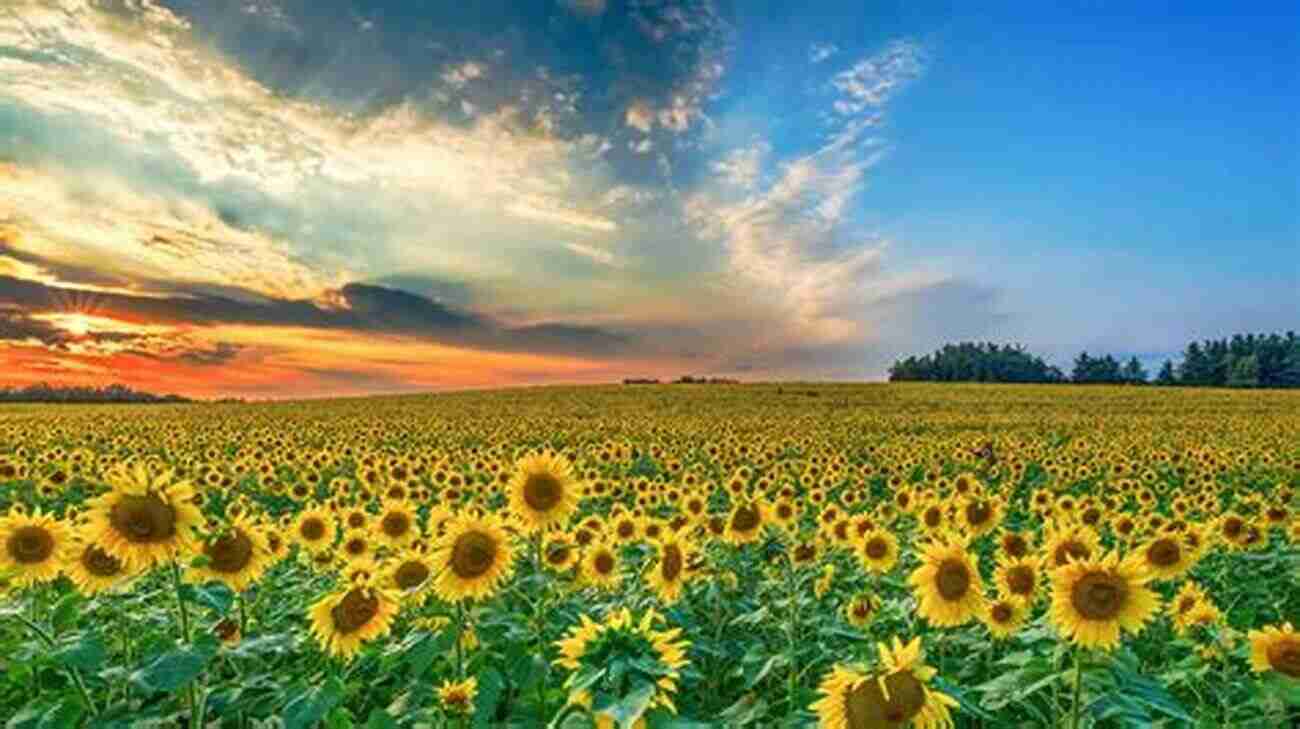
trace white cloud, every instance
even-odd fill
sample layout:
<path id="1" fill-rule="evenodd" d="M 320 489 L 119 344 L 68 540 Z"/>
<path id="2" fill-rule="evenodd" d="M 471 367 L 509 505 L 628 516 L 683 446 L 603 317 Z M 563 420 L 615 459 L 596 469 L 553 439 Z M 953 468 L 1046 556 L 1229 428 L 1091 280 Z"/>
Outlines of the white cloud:
<path id="1" fill-rule="evenodd" d="M 814 64 L 821 63 L 837 53 L 839 49 L 835 44 L 829 43 L 814 43 L 810 45 L 809 54 L 809 61 Z"/>
<path id="2" fill-rule="evenodd" d="M 924 67 L 921 46 L 909 41 L 896 41 L 888 46 L 883 52 L 861 60 L 832 79 L 832 85 L 845 95 L 835 103 L 835 110 L 842 115 L 851 115 L 859 113 L 870 107 L 881 107 L 908 82 L 920 75 Z"/>

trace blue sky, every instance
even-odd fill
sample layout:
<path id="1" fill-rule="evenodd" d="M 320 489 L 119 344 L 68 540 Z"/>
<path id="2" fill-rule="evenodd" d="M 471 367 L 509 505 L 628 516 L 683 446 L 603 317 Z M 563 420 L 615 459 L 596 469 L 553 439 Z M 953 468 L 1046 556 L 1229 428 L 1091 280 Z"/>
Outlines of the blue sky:
<path id="1" fill-rule="evenodd" d="M 1278 3 L 1236 13 L 1210 5 L 864 3 L 697 0 L 570 0 L 460 4 L 285 0 L 17 0 L 0 13 L 0 331 L 0 359 L 28 379 L 121 380 L 190 392 L 271 396 L 392 391 L 520 382 L 599 381 L 637 374 L 729 374 L 749 377 L 880 378 L 891 360 L 962 338 L 1020 342 L 1062 364 L 1083 348 L 1158 361 L 1194 338 L 1293 328 L 1300 322 L 1300 231 L 1297 227 L 1297 11 Z"/>

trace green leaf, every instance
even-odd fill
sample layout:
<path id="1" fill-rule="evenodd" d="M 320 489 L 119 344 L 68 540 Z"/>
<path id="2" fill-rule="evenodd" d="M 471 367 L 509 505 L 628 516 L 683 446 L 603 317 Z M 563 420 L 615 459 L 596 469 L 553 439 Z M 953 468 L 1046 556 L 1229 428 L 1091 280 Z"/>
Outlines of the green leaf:
<path id="1" fill-rule="evenodd" d="M 308 729 L 323 719 L 344 698 L 344 688 L 342 683 L 337 677 L 332 677 L 322 684 L 294 694 L 294 698 L 285 704 L 282 716 L 285 729 Z"/>
<path id="2" fill-rule="evenodd" d="M 200 585 L 192 586 L 192 601 L 200 604 L 213 610 L 223 616 L 230 611 L 234 603 L 235 595 L 226 585 L 215 581 Z"/>
<path id="3" fill-rule="evenodd" d="M 89 632 L 81 632 L 66 636 L 59 641 L 59 646 L 51 653 L 51 657 L 59 663 L 65 666 L 78 668 L 87 671 L 96 671 L 107 657 L 107 649 L 98 634 Z"/>
<path id="4" fill-rule="evenodd" d="M 6 722 L 5 729 L 73 729 L 79 725 L 84 710 L 79 701 L 70 697 L 66 697 L 52 704 L 47 697 L 32 701 Z"/>
<path id="5" fill-rule="evenodd" d="M 1162 714 L 1189 723 L 1194 720 L 1171 693 L 1160 683 L 1140 674 L 1112 666 L 1112 673 L 1121 692 Z"/>
<path id="6" fill-rule="evenodd" d="M 720 713 L 719 718 L 724 719 L 728 725 L 738 727 L 748 724 L 762 718 L 767 713 L 767 702 L 753 693 L 746 695 Z"/>
<path id="7" fill-rule="evenodd" d="M 631 729 L 636 721 L 641 718 L 648 709 L 657 689 L 653 682 L 645 682 L 604 711 L 614 720 L 618 729 Z"/>
<path id="8" fill-rule="evenodd" d="M 481 729 L 490 726 L 495 717 L 497 708 L 504 685 L 503 675 L 496 668 L 489 668 L 478 676 L 474 713 L 474 728 Z"/>
<path id="9" fill-rule="evenodd" d="M 75 628 L 81 616 L 81 608 L 84 600 L 78 592 L 70 592 L 59 600 L 52 609 L 51 623 L 55 633 L 60 633 L 70 629 Z"/>
<path id="10" fill-rule="evenodd" d="M 364 729 L 398 729 L 398 725 L 395 719 L 384 709 L 377 708 L 372 710 L 367 719 Z"/>
<path id="11" fill-rule="evenodd" d="M 151 692 L 170 692 L 177 691 L 199 676 L 216 653 L 206 645 L 196 645 L 192 647 L 176 649 L 160 655 L 131 674 L 130 680 L 142 689 Z"/>
<path id="12" fill-rule="evenodd" d="M 933 687 L 957 701 L 961 712 L 975 716 L 985 721 L 996 721 L 996 718 L 966 696 L 964 692 L 952 684 L 936 676 L 932 681 Z"/>
<path id="13" fill-rule="evenodd" d="M 777 668 L 786 666 L 788 663 L 788 658 L 783 654 L 770 656 L 759 670 L 749 677 L 745 687 L 747 691 L 751 690 L 765 678 L 768 676 L 771 671 Z"/>

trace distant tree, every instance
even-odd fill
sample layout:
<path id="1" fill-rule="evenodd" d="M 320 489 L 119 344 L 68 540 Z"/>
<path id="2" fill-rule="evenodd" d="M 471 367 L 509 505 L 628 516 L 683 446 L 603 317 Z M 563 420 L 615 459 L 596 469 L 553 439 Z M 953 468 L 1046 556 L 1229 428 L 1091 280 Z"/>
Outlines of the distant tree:
<path id="1" fill-rule="evenodd" d="M 911 356 L 894 362 L 889 371 L 891 381 L 950 381 L 1035 383 L 1063 381 L 1062 372 L 1017 345 L 965 342 L 945 345 L 932 354 L 919 357 Z"/>
<path id="2" fill-rule="evenodd" d="M 1176 377 L 1174 366 L 1171 360 L 1166 359 L 1159 370 L 1155 380 L 1155 384 L 1163 386 L 1170 386 L 1178 384 L 1177 375 Z"/>
<path id="3" fill-rule="evenodd" d="M 1230 387 L 1251 388 L 1259 386 L 1259 367 L 1257 357 L 1252 354 L 1243 356 L 1230 358 L 1228 375 L 1225 384 Z"/>
<path id="4" fill-rule="evenodd" d="M 1148 378 L 1148 374 L 1139 361 L 1136 356 L 1132 356 L 1124 366 L 1121 375 L 1124 382 L 1131 384 L 1145 384 Z"/>
<path id="5" fill-rule="evenodd" d="M 47 383 L 40 383 L 18 388 L 0 388 L 0 402 L 45 403 L 138 403 L 144 404 L 189 402 L 186 398 L 175 395 L 158 395 L 137 391 L 122 385 L 116 384 L 98 388 L 82 386 L 60 386 Z"/>

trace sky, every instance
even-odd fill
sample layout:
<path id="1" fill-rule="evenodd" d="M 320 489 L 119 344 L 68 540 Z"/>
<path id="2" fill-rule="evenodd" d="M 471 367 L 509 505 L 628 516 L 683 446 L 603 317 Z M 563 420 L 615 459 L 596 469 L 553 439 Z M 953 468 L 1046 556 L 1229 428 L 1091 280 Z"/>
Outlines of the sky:
<path id="1" fill-rule="evenodd" d="M 326 0 L 5 0 L 0 6 L 0 383 L 110 384 L 202 397 L 297 398 L 694 374 L 766 379 L 880 380 L 893 360 L 960 340 L 1017 342 L 1061 365 L 1082 349 L 1159 362 L 1193 339 L 1300 326 L 1299 14 L 1292 4 L 1070 3 L 779 2 L 763 0 L 485 0 L 469 3 Z"/>

